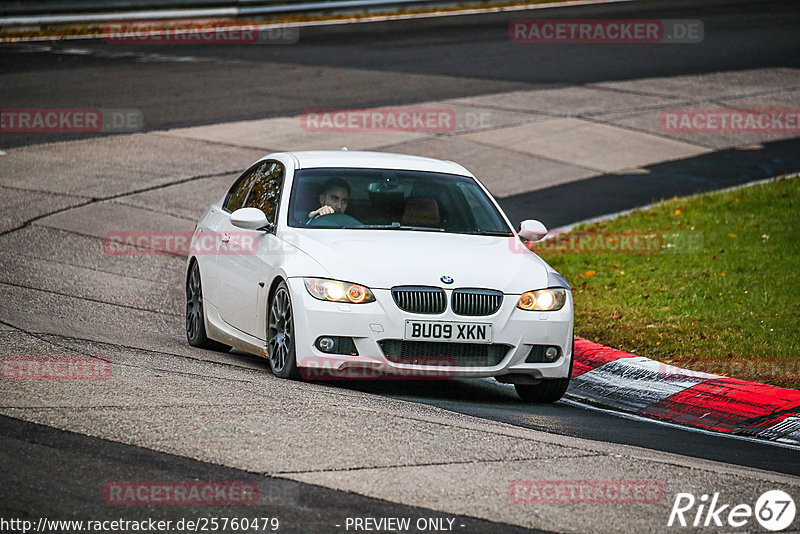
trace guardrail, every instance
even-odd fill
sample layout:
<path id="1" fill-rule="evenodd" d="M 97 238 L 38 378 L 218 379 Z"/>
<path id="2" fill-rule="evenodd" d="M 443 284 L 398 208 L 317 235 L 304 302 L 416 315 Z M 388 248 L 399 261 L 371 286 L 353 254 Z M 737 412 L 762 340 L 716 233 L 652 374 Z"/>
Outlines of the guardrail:
<path id="1" fill-rule="evenodd" d="M 82 13 L 151 9 L 163 9 L 214 7 L 227 7 L 234 6 L 239 3 L 235 0 L 88 0 L 81 1 L 77 0 L 0 0 L 0 16 L 31 15 L 53 15 L 63 13 Z"/>
<path id="2" fill-rule="evenodd" d="M 72 0 L 47 0 L 35 2 L 28 0 L 0 0 L 0 26 L 121 21 L 179 19 L 186 18 L 249 17 L 276 14 L 284 14 L 314 11 L 331 11 L 345 9 L 381 7 L 437 2 L 442 0 L 328 0 L 309 2 L 305 0 L 282 0 L 278 1 L 248 0 L 90 0 L 79 2 Z"/>

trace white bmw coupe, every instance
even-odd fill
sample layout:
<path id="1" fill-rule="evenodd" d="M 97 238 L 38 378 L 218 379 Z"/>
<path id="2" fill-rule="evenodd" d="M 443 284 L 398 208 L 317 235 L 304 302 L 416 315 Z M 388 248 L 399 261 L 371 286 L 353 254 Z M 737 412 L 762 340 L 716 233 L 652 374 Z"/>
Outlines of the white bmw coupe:
<path id="1" fill-rule="evenodd" d="M 269 154 L 254 164 L 237 179 L 228 192 L 202 215 L 195 229 L 186 282 L 186 334 L 191 346 L 225 350 L 232 347 L 268 358 L 274 375 L 285 378 L 330 376 L 430 378 L 489 377 L 514 385 L 523 401 L 554 402 L 563 396 L 569 384 L 573 355 L 573 313 L 569 283 L 522 243 L 543 238 L 547 231 L 539 221 L 526 220 L 516 232 L 487 189 L 464 168 L 452 162 L 405 155 L 341 150 Z"/>

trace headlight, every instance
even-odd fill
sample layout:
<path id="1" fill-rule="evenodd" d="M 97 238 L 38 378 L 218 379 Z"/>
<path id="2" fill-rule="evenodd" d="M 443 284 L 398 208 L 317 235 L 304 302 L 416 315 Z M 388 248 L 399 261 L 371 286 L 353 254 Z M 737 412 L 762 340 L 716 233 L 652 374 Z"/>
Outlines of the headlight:
<path id="1" fill-rule="evenodd" d="M 358 304 L 362 303 L 372 302 L 376 300 L 370 289 L 362 285 L 334 280 L 313 278 L 304 278 L 305 286 L 310 295 L 320 300 Z"/>
<path id="2" fill-rule="evenodd" d="M 562 288 L 552 288 L 526 292 L 520 296 L 517 305 L 518 308 L 529 311 L 555 311 L 561 309 L 565 305 L 566 299 L 566 290 Z"/>

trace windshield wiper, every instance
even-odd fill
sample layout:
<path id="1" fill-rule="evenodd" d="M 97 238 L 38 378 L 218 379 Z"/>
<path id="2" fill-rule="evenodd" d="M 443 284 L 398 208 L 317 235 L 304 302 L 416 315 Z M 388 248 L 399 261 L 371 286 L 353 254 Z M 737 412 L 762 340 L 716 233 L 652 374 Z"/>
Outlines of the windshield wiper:
<path id="1" fill-rule="evenodd" d="M 412 226 L 402 225 L 397 228 L 403 230 L 422 231 L 426 231 L 445 232 L 445 229 L 436 227 L 426 227 Z"/>
<path id="2" fill-rule="evenodd" d="M 396 222 L 391 224 L 363 224 L 356 227 L 350 227 L 352 228 L 356 228 L 379 229 L 396 229 L 400 228 L 401 224 Z"/>
<path id="3" fill-rule="evenodd" d="M 459 233 L 473 235 L 500 236 L 505 237 L 512 236 L 512 233 L 507 231 L 482 230 L 481 230 L 478 230 L 457 232 Z"/>
<path id="4" fill-rule="evenodd" d="M 353 228 L 382 229 L 412 230 L 413 231 L 430 231 L 443 232 L 446 230 L 442 228 L 432 227 L 424 227 L 416 226 L 402 225 L 398 222 L 394 222 L 390 224 L 364 225 L 356 227 L 350 227 Z"/>

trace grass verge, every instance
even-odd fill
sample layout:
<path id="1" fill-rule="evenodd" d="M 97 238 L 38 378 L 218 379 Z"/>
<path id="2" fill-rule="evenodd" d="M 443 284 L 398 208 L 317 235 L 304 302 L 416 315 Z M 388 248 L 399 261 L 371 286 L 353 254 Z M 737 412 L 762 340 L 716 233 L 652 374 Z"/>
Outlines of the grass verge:
<path id="1" fill-rule="evenodd" d="M 796 176 L 750 187 L 671 200 L 609 221 L 578 227 L 556 239 L 532 247 L 573 285 L 576 335 L 660 361 L 694 370 L 800 389 L 800 281 L 796 273 L 800 267 L 800 177 Z"/>

